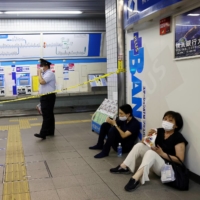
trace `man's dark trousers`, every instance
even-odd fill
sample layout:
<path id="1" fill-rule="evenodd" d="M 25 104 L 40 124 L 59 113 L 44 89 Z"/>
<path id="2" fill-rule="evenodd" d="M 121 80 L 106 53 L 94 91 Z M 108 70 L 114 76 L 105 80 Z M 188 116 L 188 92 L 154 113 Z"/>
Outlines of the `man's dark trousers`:
<path id="1" fill-rule="evenodd" d="M 43 120 L 42 126 L 40 131 L 40 135 L 43 136 L 54 135 L 55 129 L 55 123 L 54 112 L 54 108 L 56 97 L 56 95 L 54 94 L 48 94 L 50 95 L 45 95 L 40 97 L 41 108 L 42 112 Z"/>

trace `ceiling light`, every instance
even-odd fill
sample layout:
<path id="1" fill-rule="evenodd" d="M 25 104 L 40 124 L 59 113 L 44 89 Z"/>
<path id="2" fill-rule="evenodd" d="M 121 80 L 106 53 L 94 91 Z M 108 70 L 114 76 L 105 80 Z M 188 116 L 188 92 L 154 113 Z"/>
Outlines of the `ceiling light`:
<path id="1" fill-rule="evenodd" d="M 0 14 L 3 14 L 3 12 L 0 12 Z"/>
<path id="2" fill-rule="evenodd" d="M 200 14 L 194 14 L 190 13 L 192 14 L 188 14 L 188 16 L 200 16 Z"/>
<path id="3" fill-rule="evenodd" d="M 50 14 L 82 14 L 82 12 L 80 11 L 8 11 L 3 13 L 8 14 L 31 14 L 29 15 L 34 14 L 38 14 L 42 15 L 45 14 L 43 15 Z"/>

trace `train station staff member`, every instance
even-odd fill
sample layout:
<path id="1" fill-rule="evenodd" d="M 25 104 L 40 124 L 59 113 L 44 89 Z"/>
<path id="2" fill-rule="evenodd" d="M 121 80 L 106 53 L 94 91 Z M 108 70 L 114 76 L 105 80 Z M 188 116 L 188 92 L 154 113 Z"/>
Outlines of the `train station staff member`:
<path id="1" fill-rule="evenodd" d="M 46 139 L 46 136 L 54 136 L 55 127 L 54 108 L 56 98 L 56 94 L 54 93 L 46 95 L 40 97 L 41 108 L 42 112 L 43 120 L 42 126 L 39 134 L 34 134 L 34 136 L 39 138 Z M 40 94 L 44 94 L 49 93 L 55 91 L 56 87 L 55 85 L 56 85 L 55 75 L 50 69 L 50 67 L 51 63 L 43 59 L 40 59 L 40 69 L 38 69 L 38 73 L 40 86 L 39 92 Z"/>

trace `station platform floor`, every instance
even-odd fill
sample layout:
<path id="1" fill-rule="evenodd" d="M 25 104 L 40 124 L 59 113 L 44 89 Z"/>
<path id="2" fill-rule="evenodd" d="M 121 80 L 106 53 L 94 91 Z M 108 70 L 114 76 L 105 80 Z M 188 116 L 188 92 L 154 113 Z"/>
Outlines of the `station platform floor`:
<path id="1" fill-rule="evenodd" d="M 133 192 L 125 192 L 124 187 L 130 179 L 131 175 L 121 175 L 111 174 L 109 171 L 110 168 L 115 167 L 123 161 L 126 155 L 121 158 L 116 157 L 116 152 L 111 151 L 110 156 L 102 159 L 96 159 L 92 157 L 100 151 L 94 150 L 88 150 L 89 146 L 96 144 L 98 135 L 91 131 L 91 113 L 86 113 L 66 114 L 56 115 L 56 132 L 54 137 L 48 137 L 45 141 L 34 137 L 34 133 L 38 133 L 41 126 L 42 116 L 10 118 L 0 118 L 0 174 L 1 178 L 0 189 L 1 194 L 0 199 L 7 200 L 100 200 L 178 200 L 200 200 L 200 186 L 191 180 L 190 185 L 190 190 L 185 192 L 175 190 L 161 184 L 160 179 L 152 173 L 150 175 L 150 181 Z"/>

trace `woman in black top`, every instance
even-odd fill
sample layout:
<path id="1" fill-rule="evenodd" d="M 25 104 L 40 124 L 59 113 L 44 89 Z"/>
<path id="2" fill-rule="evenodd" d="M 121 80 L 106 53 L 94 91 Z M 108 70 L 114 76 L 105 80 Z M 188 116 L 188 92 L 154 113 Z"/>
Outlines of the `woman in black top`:
<path id="1" fill-rule="evenodd" d="M 183 121 L 181 115 L 178 113 L 173 111 L 169 111 L 164 114 L 162 124 L 162 128 L 155 129 L 151 129 L 147 135 L 151 135 L 155 132 L 157 135 L 155 142 L 156 146 L 151 148 L 151 149 L 142 142 L 135 145 L 122 164 L 114 168 L 110 169 L 110 173 L 130 173 L 135 171 L 135 165 L 137 157 L 143 157 L 142 163 L 139 168 L 136 172 L 131 178 L 125 187 L 125 191 L 133 191 L 139 184 L 139 179 L 142 185 L 145 181 L 149 181 L 149 176 L 148 178 L 149 170 L 151 167 L 156 174 L 160 176 L 162 167 L 166 161 L 169 161 L 168 154 L 174 162 L 180 164 L 178 159 L 175 156 L 179 157 L 183 162 L 184 160 L 185 152 L 185 148 L 188 143 L 179 131 L 183 126 Z"/>

